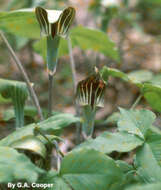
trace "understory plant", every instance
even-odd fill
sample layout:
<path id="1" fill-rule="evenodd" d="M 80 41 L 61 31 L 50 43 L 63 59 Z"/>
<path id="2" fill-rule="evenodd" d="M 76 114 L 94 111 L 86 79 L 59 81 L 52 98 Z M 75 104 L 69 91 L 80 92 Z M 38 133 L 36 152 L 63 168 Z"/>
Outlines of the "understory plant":
<path id="1" fill-rule="evenodd" d="M 15 62 L 24 78 L 24 82 L 2 79 L 0 79 L 0 102 L 11 102 L 14 107 L 14 112 L 13 116 L 16 121 L 16 127 L 14 131 L 7 136 L 0 140 L 0 189 L 7 189 L 7 184 L 12 183 L 25 182 L 32 189 L 34 184 L 52 184 L 45 189 L 62 190 L 146 190 L 152 189 L 157 190 L 161 190 L 161 132 L 155 123 L 156 117 L 156 113 L 161 113 L 161 77 L 156 76 L 148 71 L 143 70 L 125 73 L 117 69 L 105 66 L 99 69 L 95 68 L 95 72 L 77 84 L 76 99 L 77 103 L 81 106 L 82 114 L 78 116 L 72 114 L 52 112 L 52 84 L 53 76 L 56 72 L 57 60 L 61 51 L 62 55 L 68 49 L 73 64 L 72 49 L 75 45 L 83 49 L 91 49 L 100 52 L 119 63 L 119 54 L 115 48 L 115 44 L 101 31 L 89 29 L 82 26 L 76 27 L 68 34 L 68 30 L 73 21 L 75 14 L 75 9 L 71 7 L 67 7 L 64 11 L 55 11 L 47 10 L 41 7 L 32 10 L 20 10 L 8 12 L 0 12 L 0 22 L 1 36 Z M 49 77 L 49 110 L 46 114 L 40 106 L 39 101 L 34 89 L 34 85 L 31 83 L 22 63 L 19 60 L 4 34 L 4 32 L 11 32 L 11 33 L 37 39 L 40 33 L 45 34 L 45 38 L 39 40 L 32 46 L 43 55 L 47 63 L 47 70 Z M 111 77 L 119 79 L 138 88 L 140 93 L 137 99 L 129 109 L 119 107 L 116 113 L 114 113 L 103 122 L 107 127 L 110 121 L 115 127 L 115 132 L 109 132 L 108 127 L 99 135 L 94 138 L 93 136 L 96 118 L 97 107 L 103 107 L 105 90 L 108 90 L 108 84 Z M 58 142 L 65 143 L 61 136 L 63 129 L 80 123 L 82 129 L 79 135 L 84 137 L 83 141 L 66 154 L 61 151 Z M 33 100 L 36 109 L 36 113 L 32 111 L 31 115 L 38 115 L 39 119 L 26 125 L 24 117 L 28 110 L 25 104 L 27 98 Z M 135 109 L 143 97 L 151 105 L 151 109 Z M 131 161 L 127 162 L 123 159 L 125 155 L 131 155 Z M 53 164 L 53 149 L 55 154 L 56 164 Z M 68 35 L 68 44 L 62 37 Z M 28 26 L 28 32 L 24 27 L 22 26 Z M 81 40 L 86 39 L 86 44 Z M 15 26 L 19 26 L 19 30 L 16 29 Z M 92 40 L 96 38 L 96 42 Z"/>

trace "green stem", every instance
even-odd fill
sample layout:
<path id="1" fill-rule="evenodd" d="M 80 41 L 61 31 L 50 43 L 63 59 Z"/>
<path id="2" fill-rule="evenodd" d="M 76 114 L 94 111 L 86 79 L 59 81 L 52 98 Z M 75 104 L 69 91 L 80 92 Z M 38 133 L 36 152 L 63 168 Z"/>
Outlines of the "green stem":
<path id="1" fill-rule="evenodd" d="M 49 79 L 49 93 L 48 106 L 48 116 L 49 118 L 52 114 L 52 110 L 53 100 L 53 75 L 48 74 L 50 75 L 48 75 Z"/>
<path id="2" fill-rule="evenodd" d="M 83 135 L 85 138 L 89 138 L 93 136 L 94 127 L 94 123 L 95 119 L 96 110 L 91 108 L 91 106 L 87 105 L 88 106 L 84 106 L 83 109 L 83 122 L 82 127 L 83 131 Z"/>
<path id="3" fill-rule="evenodd" d="M 68 46 L 70 61 L 70 65 L 72 73 L 72 77 L 74 92 L 74 94 L 76 94 L 77 82 L 76 75 L 76 71 L 75 62 L 74 60 L 72 48 L 72 44 L 70 36 L 67 37 Z M 80 141 L 81 128 L 80 123 L 77 123 L 76 126 L 76 144 L 79 144 L 81 140 Z M 80 108 L 77 104 L 76 102 L 75 104 L 75 108 L 77 117 L 78 116 L 80 116 Z"/>
<path id="4" fill-rule="evenodd" d="M 136 105 L 137 106 L 141 99 L 143 95 L 141 93 L 137 98 L 135 102 L 133 104 L 130 109 L 133 110 L 131 109 L 135 109 Z"/>
<path id="5" fill-rule="evenodd" d="M 73 85 L 74 89 L 74 93 L 76 93 L 77 82 L 76 75 L 76 71 L 74 57 L 73 56 L 72 45 L 71 40 L 69 35 L 67 39 L 68 43 L 68 47 L 70 59 L 70 64 L 72 73 Z"/>

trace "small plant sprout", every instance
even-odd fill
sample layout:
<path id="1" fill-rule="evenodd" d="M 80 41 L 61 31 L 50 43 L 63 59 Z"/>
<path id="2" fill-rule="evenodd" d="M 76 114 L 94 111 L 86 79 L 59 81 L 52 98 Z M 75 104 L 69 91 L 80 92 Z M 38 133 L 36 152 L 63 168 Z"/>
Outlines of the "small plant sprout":
<path id="1" fill-rule="evenodd" d="M 49 116 L 51 116 L 52 108 L 52 102 L 53 96 L 52 92 L 53 86 L 53 75 L 55 74 L 56 70 L 58 54 L 59 43 L 60 41 L 60 37 L 66 37 L 68 32 L 68 30 L 74 19 L 75 15 L 75 9 L 71 7 L 69 7 L 63 10 L 64 11 L 47 10 L 40 7 L 37 7 L 35 10 L 37 20 L 38 20 L 40 27 L 41 31 L 41 35 L 47 37 L 47 68 L 49 79 L 49 108 L 48 106 L 49 112 Z"/>
<path id="2" fill-rule="evenodd" d="M 95 73 L 84 80 L 80 81 L 77 86 L 76 100 L 78 103 L 78 104 L 82 106 L 83 119 L 82 130 L 83 130 L 82 133 L 84 137 L 84 138 L 88 138 L 92 137 L 93 132 L 94 128 L 94 123 L 96 111 L 96 107 L 103 107 L 104 105 L 104 97 L 105 87 L 106 85 L 104 81 L 103 81 L 97 68 L 95 68 Z"/>

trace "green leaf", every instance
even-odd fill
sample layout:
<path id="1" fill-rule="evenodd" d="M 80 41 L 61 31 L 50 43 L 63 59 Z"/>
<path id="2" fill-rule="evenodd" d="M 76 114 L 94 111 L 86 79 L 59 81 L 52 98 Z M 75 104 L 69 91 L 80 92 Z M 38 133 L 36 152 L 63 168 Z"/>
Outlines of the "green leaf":
<path id="1" fill-rule="evenodd" d="M 88 28 L 80 26 L 76 27 L 71 30 L 71 38 L 73 47 L 77 46 L 84 50 L 88 50 L 90 49 L 103 54 L 108 57 L 112 58 L 114 60 L 119 62 L 120 61 L 119 54 L 114 43 L 108 38 L 107 34 L 101 31 Z"/>
<path id="2" fill-rule="evenodd" d="M 0 14 L 0 29 L 3 29 L 7 31 L 8 32 L 25 37 L 37 39 L 40 38 L 40 28 L 38 22 L 37 22 L 35 14 L 34 9 L 24 9 L 20 10 L 7 12 L 2 12 L 4 13 Z"/>
<path id="3" fill-rule="evenodd" d="M 77 151 L 78 150 L 81 148 L 85 148 L 98 150 L 99 151 L 103 153 L 108 153 L 108 154 L 114 151 L 121 152 L 128 152 L 143 144 L 143 141 L 136 136 L 129 134 L 125 132 L 109 133 L 111 132 L 105 132 L 99 136 L 95 139 L 90 139 L 81 144 L 77 146 L 75 150 Z"/>
<path id="4" fill-rule="evenodd" d="M 160 74 L 153 76 L 153 77 L 149 82 L 155 85 L 160 85 L 161 87 L 161 74 Z"/>
<path id="5" fill-rule="evenodd" d="M 161 134 L 161 129 L 159 127 L 155 126 L 151 126 L 151 127 L 148 131 L 148 132 L 151 131 L 156 133 Z"/>
<path id="6" fill-rule="evenodd" d="M 120 117 L 120 113 L 118 112 L 114 112 L 109 116 L 108 117 L 103 123 L 107 124 L 111 123 L 112 124 L 116 124 L 118 121 Z"/>
<path id="7" fill-rule="evenodd" d="M 156 183 L 154 184 L 150 184 L 138 185 L 134 185 L 125 189 L 126 190 L 160 190 L 161 188 L 161 183 Z"/>
<path id="8" fill-rule="evenodd" d="M 150 131 L 147 136 L 146 143 L 141 148 L 140 147 L 136 153 L 136 155 L 135 164 L 137 168 L 137 172 L 142 178 L 145 182 L 152 183 L 160 182 L 161 176 L 161 135 L 157 133 Z"/>
<path id="9" fill-rule="evenodd" d="M 144 139 L 146 135 L 147 130 L 151 127 L 153 122 L 154 122 L 156 117 L 154 113 L 148 110 L 140 109 L 142 110 L 126 110 L 122 108 L 120 108 L 120 112 L 121 114 L 120 118 L 118 122 L 118 125 L 119 131 L 127 131 L 129 133 L 137 135 L 142 138 Z"/>
<path id="10" fill-rule="evenodd" d="M 40 179 L 40 183 L 50 183 L 51 185 L 52 186 L 46 189 L 48 190 L 72 190 L 69 185 L 65 182 L 63 178 L 59 177 L 57 172 L 55 170 L 51 170 L 47 173 L 48 174 L 44 176 Z"/>
<path id="11" fill-rule="evenodd" d="M 24 124 L 24 110 L 25 102 L 28 96 L 28 90 L 26 84 L 22 82 L 9 80 L 1 79 L 0 80 L 0 93 L 3 98 L 7 99 L 11 99 L 14 106 L 14 110 L 16 118 L 16 127 L 22 127 Z"/>
<path id="12" fill-rule="evenodd" d="M 146 83 L 141 86 L 141 90 L 144 95 L 144 96 L 147 101 L 151 106 L 154 109 L 159 112 L 161 112 L 161 85 L 155 84 Z"/>
<path id="13" fill-rule="evenodd" d="M 107 82 L 109 76 L 120 78 L 125 81 L 128 81 L 129 80 L 128 76 L 124 73 L 118 70 L 119 69 L 111 68 L 105 66 L 101 69 L 100 73 L 104 81 Z"/>
<path id="14" fill-rule="evenodd" d="M 121 160 L 117 160 L 116 162 L 119 166 L 123 172 L 129 172 L 129 171 L 133 170 L 133 167 L 134 166 L 130 165 L 124 161 Z"/>
<path id="15" fill-rule="evenodd" d="M 129 185 L 138 182 L 136 183 L 141 182 L 142 182 L 142 181 L 138 175 L 137 176 L 136 171 L 132 165 L 130 165 L 127 163 L 121 160 L 117 160 L 116 162 L 119 166 L 124 174 L 125 177 L 123 181 L 123 188 L 124 186 L 123 190 L 125 189 L 125 187 Z"/>
<path id="16" fill-rule="evenodd" d="M 28 150 L 35 153 L 39 155 L 43 158 L 45 159 L 46 155 L 46 149 L 44 145 L 39 139 L 40 138 L 30 135 L 26 136 L 25 136 L 21 139 L 14 142 L 10 145 L 10 147 L 20 150 Z"/>
<path id="17" fill-rule="evenodd" d="M 153 76 L 152 72 L 151 72 L 147 70 L 138 70 L 128 73 L 128 78 L 135 83 L 141 82 L 145 82 L 151 80 Z"/>
<path id="18" fill-rule="evenodd" d="M 70 153 L 66 156 L 63 158 L 62 163 L 59 176 L 60 175 L 68 184 L 70 184 L 74 190 L 80 190 L 89 189 L 96 190 L 100 189 L 102 190 L 106 190 L 110 187 L 110 190 L 118 189 L 122 180 L 123 176 L 121 171 L 120 169 L 111 158 L 97 151 L 93 150 L 84 150 L 86 149 L 78 151 L 74 151 Z"/>
<path id="19" fill-rule="evenodd" d="M 13 143 L 13 142 L 17 140 L 21 140 L 24 136 L 30 135 L 34 135 L 34 131 L 35 127 L 37 127 L 46 134 L 50 134 L 54 135 L 60 130 L 68 126 L 73 123 L 80 122 L 80 119 L 77 117 L 75 117 L 71 114 L 59 113 L 61 114 L 56 114 L 56 115 L 49 118 L 48 119 L 36 124 L 31 124 L 21 128 L 12 133 L 0 141 L 0 146 L 8 146 Z"/>
<path id="20" fill-rule="evenodd" d="M 4 183 L 17 181 L 24 180 L 28 182 L 36 182 L 40 174 L 45 173 L 41 169 L 37 167 L 32 163 L 31 162 L 29 158 L 28 158 L 24 155 L 19 153 L 15 150 L 13 148 L 5 147 L 0 147 L 0 183 Z"/>
<path id="21" fill-rule="evenodd" d="M 148 131 L 148 132 L 146 141 L 149 145 L 152 150 L 153 153 L 156 159 L 160 166 L 161 168 L 161 148 L 160 150 L 161 144 L 161 133 L 157 133 L 151 130 Z"/>
<path id="22" fill-rule="evenodd" d="M 63 129 L 65 127 L 69 126 L 70 124 L 80 122 L 80 118 L 76 117 L 72 114 L 62 113 L 58 113 L 60 114 L 56 114 L 56 115 L 49 118 L 48 119 L 41 122 L 37 125 L 40 129 L 46 133 L 51 134 L 54 132 L 54 131 Z"/>
<path id="23" fill-rule="evenodd" d="M 123 178 L 123 174 L 120 169 L 118 165 L 109 157 L 97 151 L 93 150 L 82 149 L 78 151 L 73 151 L 69 153 L 63 158 L 61 166 L 60 171 L 58 174 L 54 171 L 51 171 L 39 181 L 42 183 L 52 183 L 53 187 L 48 189 L 57 190 L 83 190 L 87 189 L 92 190 L 106 190 L 110 188 L 110 190 L 118 190 L 121 185 Z"/>

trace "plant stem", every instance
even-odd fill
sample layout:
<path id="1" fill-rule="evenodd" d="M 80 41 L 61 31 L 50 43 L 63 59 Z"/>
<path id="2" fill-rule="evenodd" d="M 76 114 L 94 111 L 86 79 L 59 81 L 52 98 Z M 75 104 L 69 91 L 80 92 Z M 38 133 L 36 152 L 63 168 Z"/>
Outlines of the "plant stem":
<path id="1" fill-rule="evenodd" d="M 38 114 L 41 120 L 43 120 L 43 117 L 39 102 L 35 92 L 29 79 L 27 74 L 24 69 L 21 62 L 20 61 L 13 50 L 8 41 L 4 35 L 2 31 L 0 31 L 0 36 L 1 34 L 2 39 L 6 45 L 9 51 L 17 66 L 21 72 L 26 83 L 31 96 L 32 100 L 36 107 L 38 112 Z"/>
<path id="2" fill-rule="evenodd" d="M 72 73 L 72 77 L 74 92 L 74 96 L 76 93 L 77 86 L 76 71 L 74 58 L 73 56 L 72 45 L 70 36 L 68 35 L 67 39 L 68 45 L 69 54 L 70 60 L 70 64 Z M 79 144 L 80 143 L 80 139 L 81 129 L 80 123 L 77 123 L 76 126 L 76 144 Z M 78 105 L 76 104 L 78 103 L 75 103 L 76 115 L 79 116 L 80 114 L 80 109 Z"/>
<path id="3" fill-rule="evenodd" d="M 143 95 L 141 93 L 137 98 L 133 104 L 130 109 L 132 110 L 137 106 Z"/>
<path id="4" fill-rule="evenodd" d="M 68 45 L 70 59 L 70 63 L 72 74 L 73 81 L 74 93 L 76 93 L 77 81 L 76 77 L 76 73 L 75 62 L 73 56 L 72 45 L 71 41 L 70 36 L 67 37 Z"/>
<path id="5" fill-rule="evenodd" d="M 48 105 L 48 116 L 49 118 L 52 114 L 52 110 L 53 100 L 53 75 L 48 74 L 50 75 L 48 75 L 49 79 L 49 91 L 48 89 L 49 94 Z"/>

